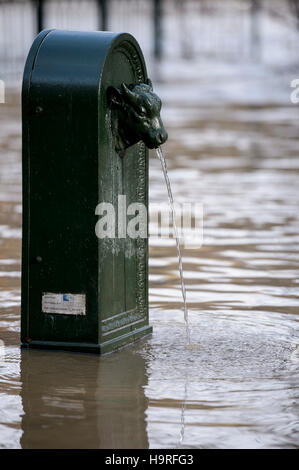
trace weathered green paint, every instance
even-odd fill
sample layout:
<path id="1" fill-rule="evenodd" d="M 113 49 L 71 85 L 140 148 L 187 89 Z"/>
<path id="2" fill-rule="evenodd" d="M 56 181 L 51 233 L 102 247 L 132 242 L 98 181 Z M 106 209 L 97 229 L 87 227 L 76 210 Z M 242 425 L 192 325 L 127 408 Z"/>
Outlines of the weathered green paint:
<path id="1" fill-rule="evenodd" d="M 79 32 L 51 30 L 40 32 L 33 44 L 26 61 L 23 86 L 23 211 L 22 310 L 21 342 L 24 347 L 74 350 L 104 353 L 117 349 L 151 332 L 148 322 L 148 284 L 147 239 L 116 238 L 99 240 L 95 233 L 96 216 L 95 209 L 99 202 L 111 202 L 116 208 L 118 194 L 126 194 L 128 206 L 132 201 L 148 205 L 148 152 L 143 142 L 139 142 L 127 149 L 124 157 L 117 152 L 111 125 L 111 108 L 107 99 L 108 86 L 121 87 L 122 83 L 146 83 L 147 73 L 141 50 L 132 35 L 97 32 Z M 43 313 L 41 306 L 44 292 L 86 294 L 86 316 Z"/>

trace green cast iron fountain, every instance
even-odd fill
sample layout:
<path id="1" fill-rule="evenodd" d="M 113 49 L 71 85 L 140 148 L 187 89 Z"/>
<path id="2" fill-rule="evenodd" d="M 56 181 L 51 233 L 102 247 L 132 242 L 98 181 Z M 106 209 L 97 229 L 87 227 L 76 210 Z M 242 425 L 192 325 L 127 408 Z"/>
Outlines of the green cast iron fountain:
<path id="1" fill-rule="evenodd" d="M 148 321 L 148 236 L 132 238 L 125 233 L 116 233 L 114 237 L 96 237 L 95 229 L 98 203 L 107 203 L 116 208 L 120 195 L 125 196 L 126 207 L 135 202 L 148 208 L 148 148 L 156 148 L 167 140 L 167 134 L 160 119 L 161 100 L 154 92 L 139 45 L 131 35 L 122 33 L 45 30 L 36 37 L 28 56 L 24 72 L 22 100 L 23 136 L 23 235 L 22 258 L 22 314 L 21 337 L 22 347 L 71 350 L 83 352 L 108 353 L 151 333 Z"/>

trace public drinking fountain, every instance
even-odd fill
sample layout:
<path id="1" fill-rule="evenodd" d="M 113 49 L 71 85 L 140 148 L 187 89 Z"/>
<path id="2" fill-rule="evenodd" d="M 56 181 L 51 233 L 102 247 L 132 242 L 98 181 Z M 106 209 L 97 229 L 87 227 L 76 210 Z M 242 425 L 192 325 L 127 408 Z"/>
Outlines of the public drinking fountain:
<path id="1" fill-rule="evenodd" d="M 21 337 L 22 347 L 70 350 L 103 354 L 115 350 L 149 334 L 152 330 L 148 323 L 148 241 L 147 237 L 148 179 L 148 148 L 157 148 L 169 193 L 170 187 L 164 158 L 158 147 L 168 138 L 160 117 L 161 100 L 154 92 L 139 45 L 131 35 L 123 33 L 45 30 L 38 35 L 29 52 L 24 71 L 22 98 L 23 145 L 23 219 Z M 128 236 L 126 221 L 127 209 L 132 204 L 137 211 L 146 207 L 143 236 Z M 107 218 L 111 236 L 98 234 L 96 216 L 110 211 L 117 217 L 117 227 Z M 185 292 L 180 258 L 180 271 L 188 340 L 190 344 Z M 176 233 L 175 216 L 172 223 Z M 178 253 L 180 257 L 179 241 L 177 236 Z"/>
<path id="2" fill-rule="evenodd" d="M 127 236 L 126 229 L 120 222 L 114 237 L 99 238 L 95 231 L 99 204 L 104 203 L 116 209 L 120 194 L 126 209 L 131 203 L 148 206 L 148 147 L 155 148 L 168 138 L 159 116 L 161 104 L 148 79 L 144 59 L 138 43 L 131 35 L 105 32 L 81 32 L 46 30 L 39 34 L 31 47 L 24 70 L 22 101 L 23 135 L 23 236 L 22 259 L 22 318 L 21 339 L 23 347 L 59 349 L 104 353 L 114 350 L 151 333 L 148 323 L 148 249 L 147 236 L 134 238 Z"/>

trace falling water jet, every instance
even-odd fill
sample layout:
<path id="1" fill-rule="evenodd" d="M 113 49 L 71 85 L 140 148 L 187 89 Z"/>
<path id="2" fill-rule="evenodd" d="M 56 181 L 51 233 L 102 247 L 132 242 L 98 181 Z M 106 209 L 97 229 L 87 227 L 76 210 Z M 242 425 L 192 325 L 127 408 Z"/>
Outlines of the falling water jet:
<path id="1" fill-rule="evenodd" d="M 157 147 L 156 150 L 157 155 L 160 161 L 165 181 L 168 193 L 168 197 L 171 210 L 174 234 L 176 241 L 177 250 L 179 262 L 179 268 L 182 294 L 184 307 L 184 317 L 186 329 L 187 342 L 186 349 L 199 349 L 199 345 L 190 343 L 190 330 L 188 318 L 188 311 L 186 299 L 186 292 L 183 273 L 183 266 L 181 252 L 179 236 L 176 223 L 176 217 L 172 192 L 169 178 L 167 169 L 166 160 L 161 148 L 162 147 Z"/>

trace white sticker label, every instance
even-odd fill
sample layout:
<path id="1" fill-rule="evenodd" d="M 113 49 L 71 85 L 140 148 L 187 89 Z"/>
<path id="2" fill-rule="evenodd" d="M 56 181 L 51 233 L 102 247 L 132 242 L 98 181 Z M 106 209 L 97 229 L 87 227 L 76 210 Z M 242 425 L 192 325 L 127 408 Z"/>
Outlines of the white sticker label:
<path id="1" fill-rule="evenodd" d="M 86 315 L 86 298 L 85 294 L 68 294 L 70 293 L 63 294 L 47 293 L 43 293 L 42 298 L 42 312 L 47 313 L 57 314 L 76 315 Z"/>

